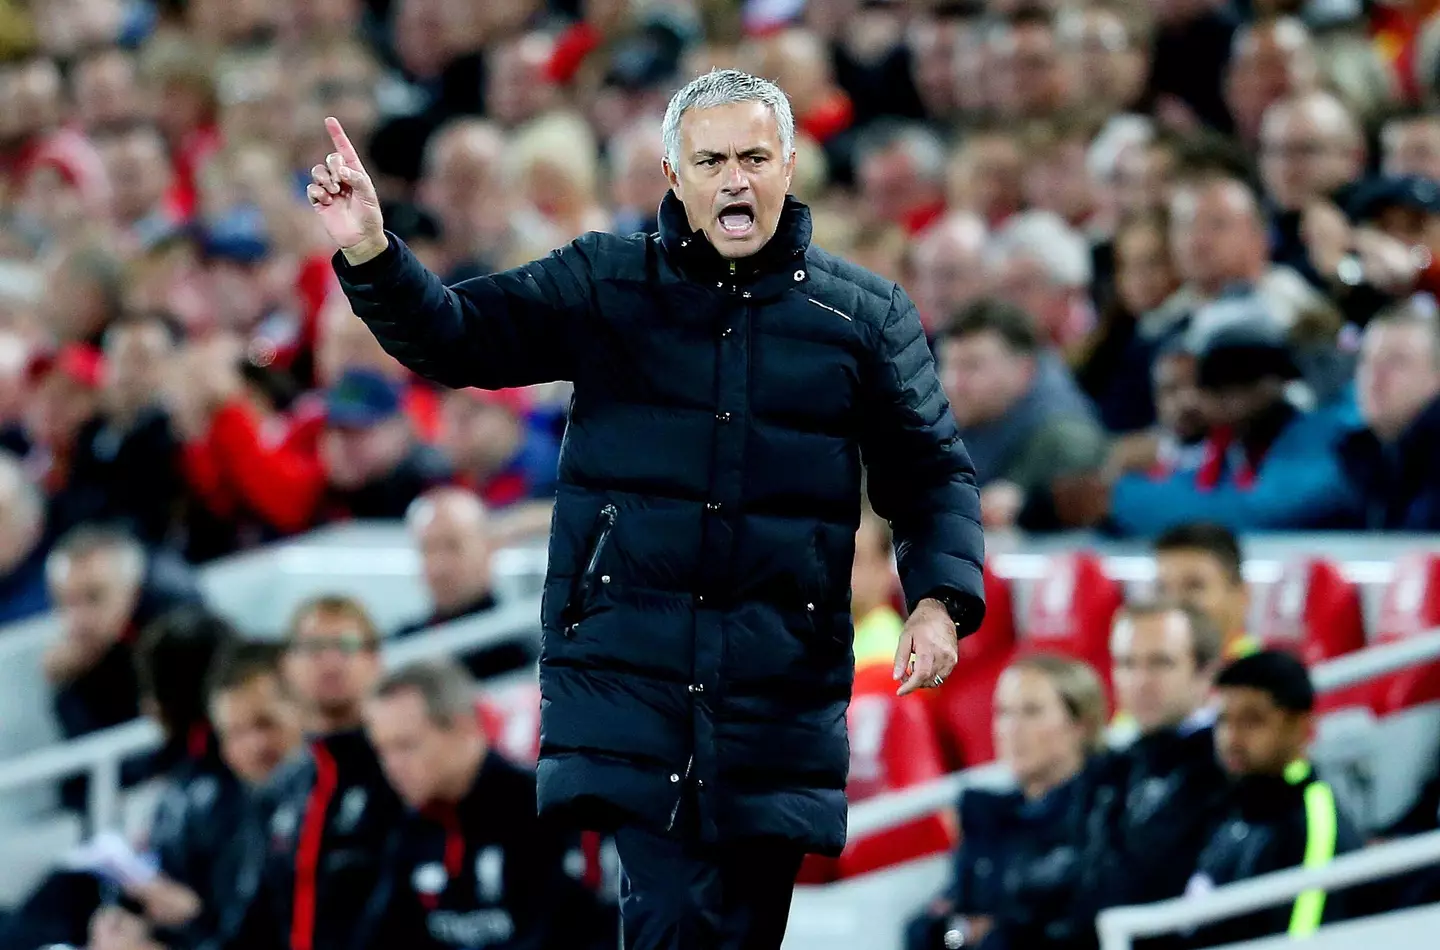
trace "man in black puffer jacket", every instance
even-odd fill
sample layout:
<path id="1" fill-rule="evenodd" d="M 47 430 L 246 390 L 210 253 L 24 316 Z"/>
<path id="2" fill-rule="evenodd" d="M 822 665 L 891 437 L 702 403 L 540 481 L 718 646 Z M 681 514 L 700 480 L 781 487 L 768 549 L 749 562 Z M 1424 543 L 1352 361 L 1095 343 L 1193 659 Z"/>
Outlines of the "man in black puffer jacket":
<path id="1" fill-rule="evenodd" d="M 448 289 L 384 229 L 372 184 L 336 121 L 327 122 L 336 150 L 313 169 L 308 194 L 339 253 L 335 266 L 353 308 L 392 355 L 424 376 L 451 387 L 505 388 L 568 378 L 576 388 L 560 465 L 543 612 L 540 808 L 595 828 L 614 828 L 630 891 L 623 908 L 627 947 L 779 946 L 802 852 L 838 853 L 845 842 L 846 714 L 853 674 L 848 586 L 864 464 L 873 508 L 892 523 L 910 615 L 896 658 L 904 692 L 940 684 L 956 662 L 956 635 L 973 631 L 983 615 L 978 492 L 913 305 L 896 285 L 812 247 L 809 209 L 785 195 L 794 167 L 794 120 L 787 99 L 774 84 L 734 71 L 715 71 L 678 92 L 666 115 L 666 169 L 672 188 L 661 208 L 658 236 L 587 234 L 538 262 Z"/>

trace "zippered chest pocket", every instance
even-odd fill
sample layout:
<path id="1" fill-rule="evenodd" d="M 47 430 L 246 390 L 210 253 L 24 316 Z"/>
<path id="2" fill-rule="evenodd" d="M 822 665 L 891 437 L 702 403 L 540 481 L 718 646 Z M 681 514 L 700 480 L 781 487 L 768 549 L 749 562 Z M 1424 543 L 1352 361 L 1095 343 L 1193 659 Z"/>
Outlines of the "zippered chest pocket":
<path id="1" fill-rule="evenodd" d="M 601 572 L 601 568 L 606 551 L 618 517 L 618 510 L 614 504 L 608 503 L 599 511 L 586 551 L 581 572 L 573 580 L 566 603 L 561 613 L 561 623 L 566 636 L 573 636 L 573 629 L 581 620 L 595 599 L 599 586 L 610 582 L 610 576 Z"/>

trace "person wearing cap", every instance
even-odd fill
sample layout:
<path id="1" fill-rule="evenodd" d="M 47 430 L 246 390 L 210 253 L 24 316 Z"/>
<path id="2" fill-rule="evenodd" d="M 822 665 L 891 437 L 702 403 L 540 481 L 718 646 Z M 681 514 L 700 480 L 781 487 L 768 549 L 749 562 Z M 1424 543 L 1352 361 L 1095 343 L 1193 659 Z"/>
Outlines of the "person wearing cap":
<path id="1" fill-rule="evenodd" d="M 1435 312 L 1412 302 L 1380 312 L 1365 328 L 1356 378 L 1356 397 L 1363 425 L 1347 435 L 1339 446 L 1340 465 L 1356 500 L 1355 526 L 1374 531 L 1440 531 L 1440 333 Z"/>
<path id="2" fill-rule="evenodd" d="M 1204 894 L 1218 887 L 1292 867 L 1322 868 L 1339 855 L 1359 849 L 1365 843 L 1355 823 L 1337 806 L 1332 786 L 1318 777 L 1305 752 L 1314 729 L 1315 691 L 1304 663 L 1287 653 L 1268 649 L 1234 661 L 1217 674 L 1218 712 L 1214 733 L 1216 755 L 1231 781 L 1227 813 L 1200 857 L 1186 894 Z M 1346 896 L 1315 889 L 1302 891 L 1292 902 L 1212 924 L 1193 935 L 1192 946 L 1209 947 L 1282 934 L 1295 938 L 1312 936 L 1321 926 L 1346 917 Z"/>
<path id="3" fill-rule="evenodd" d="M 1106 493 L 1101 482 L 1081 479 L 1057 492 L 1057 503 L 1068 523 L 1095 524 L 1102 521 L 1118 535 L 1149 537 L 1186 522 L 1210 522 L 1238 531 L 1340 527 L 1350 519 L 1354 501 L 1345 486 L 1335 450 L 1348 428 L 1342 413 L 1324 411 L 1304 412 L 1289 401 L 1285 388 L 1300 374 L 1281 328 L 1246 319 L 1215 327 L 1199 345 L 1197 376 L 1204 411 L 1210 430 L 1199 467 L 1157 479 L 1141 474 L 1121 474 Z"/>
<path id="4" fill-rule="evenodd" d="M 539 261 L 447 288 L 385 230 L 374 186 L 338 121 L 326 120 L 336 150 L 313 169 L 308 196 L 336 246 L 335 270 L 355 311 L 400 362 L 445 386 L 499 389 L 570 380 L 575 390 L 562 452 L 542 611 L 540 811 L 591 830 L 613 830 L 625 878 L 624 943 L 629 950 L 715 946 L 779 948 L 786 928 L 795 877 L 806 851 L 838 855 L 845 843 L 848 705 L 853 677 L 849 580 L 864 474 L 873 508 L 892 524 L 908 612 L 892 670 L 901 694 L 942 685 L 957 663 L 957 638 L 975 631 L 984 615 L 979 491 L 912 302 L 899 286 L 812 246 L 810 210 L 787 194 L 795 168 L 795 121 L 786 95 L 771 82 L 733 70 L 717 70 L 693 80 L 673 97 L 663 124 L 668 182 L 657 236 L 588 233 Z"/>

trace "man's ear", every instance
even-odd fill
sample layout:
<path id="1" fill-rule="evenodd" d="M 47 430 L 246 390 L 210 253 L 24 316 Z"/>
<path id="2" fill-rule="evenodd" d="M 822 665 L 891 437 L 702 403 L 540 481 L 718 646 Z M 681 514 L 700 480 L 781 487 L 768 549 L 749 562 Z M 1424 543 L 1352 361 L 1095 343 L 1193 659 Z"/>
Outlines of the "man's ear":
<path id="1" fill-rule="evenodd" d="M 672 190 L 676 191 L 678 198 L 679 181 L 677 173 L 667 158 L 662 160 L 662 170 Z"/>
<path id="2" fill-rule="evenodd" d="M 797 151 L 792 149 L 785 163 L 785 167 L 786 190 L 789 191 L 797 165 Z"/>

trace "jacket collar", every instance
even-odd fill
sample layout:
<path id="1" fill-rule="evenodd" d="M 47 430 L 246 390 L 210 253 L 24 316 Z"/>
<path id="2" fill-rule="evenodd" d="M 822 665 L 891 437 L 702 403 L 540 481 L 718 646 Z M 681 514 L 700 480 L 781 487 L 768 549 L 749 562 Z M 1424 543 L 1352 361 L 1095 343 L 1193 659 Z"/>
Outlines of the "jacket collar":
<path id="1" fill-rule="evenodd" d="M 684 206 L 672 191 L 668 191 L 659 208 L 659 231 L 661 243 L 670 258 L 687 276 L 699 281 L 722 281 L 726 284 L 750 284 L 763 277 L 783 274 L 787 282 L 802 282 L 806 276 L 795 262 L 803 257 L 810 244 L 813 231 L 809 207 L 787 194 L 775 235 L 760 251 L 750 257 L 734 261 L 735 269 L 731 270 L 731 261 L 720 255 L 702 232 L 696 232 L 690 227 Z M 802 275 L 794 278 L 792 271 Z"/>

